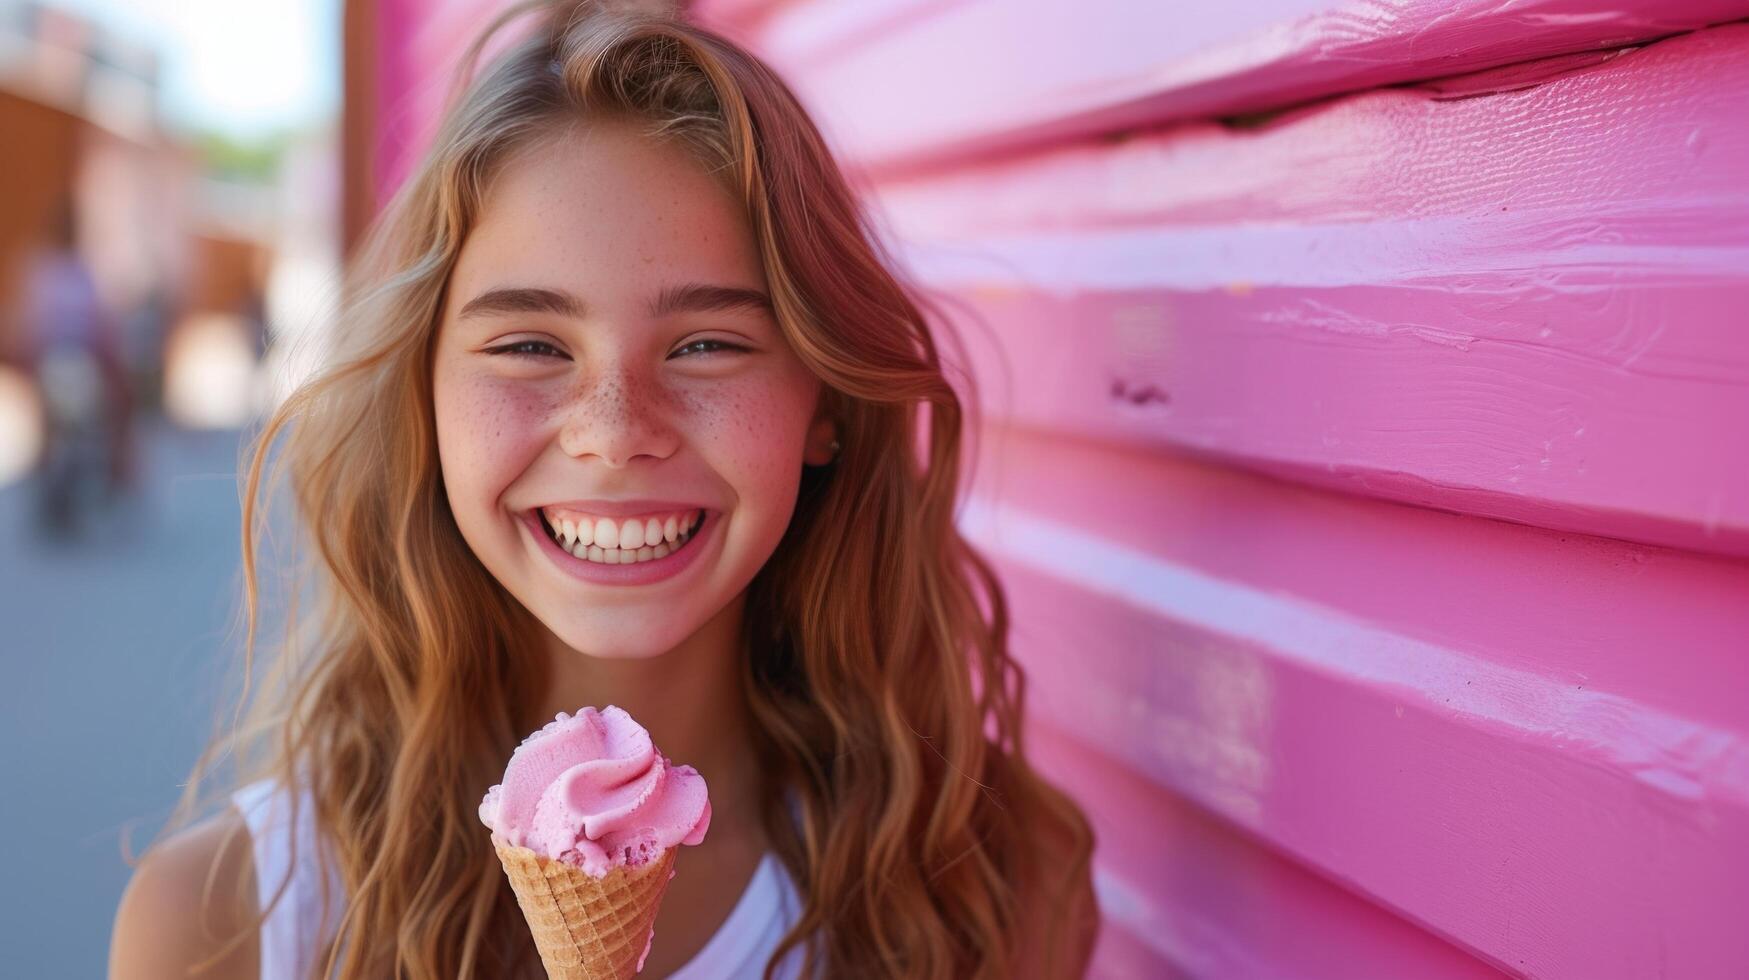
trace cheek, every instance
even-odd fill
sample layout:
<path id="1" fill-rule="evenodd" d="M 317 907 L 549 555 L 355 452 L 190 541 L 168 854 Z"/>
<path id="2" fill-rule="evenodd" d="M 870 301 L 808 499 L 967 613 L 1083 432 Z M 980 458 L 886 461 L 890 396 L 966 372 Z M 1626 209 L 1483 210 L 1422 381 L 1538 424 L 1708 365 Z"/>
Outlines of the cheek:
<path id="1" fill-rule="evenodd" d="M 446 483 L 453 491 L 465 491 L 471 499 L 484 492 L 495 496 L 506 476 L 519 470 L 521 460 L 538 434 L 545 407 L 524 385 L 516 385 L 488 377 L 441 372 L 434 377 L 434 410 L 438 431 L 439 452 Z"/>
<path id="2" fill-rule="evenodd" d="M 795 384 L 772 385 L 769 381 L 725 391 L 696 408 L 701 446 L 709 446 L 717 469 L 731 477 L 741 495 L 793 495 L 800 472 L 803 444 L 812 409 L 811 393 L 798 390 Z"/>

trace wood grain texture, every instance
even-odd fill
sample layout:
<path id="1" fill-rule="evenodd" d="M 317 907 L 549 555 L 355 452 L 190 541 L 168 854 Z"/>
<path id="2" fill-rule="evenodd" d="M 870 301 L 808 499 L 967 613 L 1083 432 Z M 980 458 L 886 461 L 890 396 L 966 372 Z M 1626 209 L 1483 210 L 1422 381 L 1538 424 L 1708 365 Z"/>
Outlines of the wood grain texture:
<path id="1" fill-rule="evenodd" d="M 966 304 L 962 324 L 988 415 L 1076 434 L 1167 446 L 1346 491 L 1545 526 L 1737 555 L 1749 549 L 1749 126 L 1749 25 L 1733 25 L 1662 42 L 1532 88 L 1448 101 L 1416 91 L 1374 92 L 1342 99 L 1254 133 L 1191 125 L 1116 145 L 1078 146 L 964 173 L 880 185 L 879 206 L 891 236 L 921 282 Z"/>

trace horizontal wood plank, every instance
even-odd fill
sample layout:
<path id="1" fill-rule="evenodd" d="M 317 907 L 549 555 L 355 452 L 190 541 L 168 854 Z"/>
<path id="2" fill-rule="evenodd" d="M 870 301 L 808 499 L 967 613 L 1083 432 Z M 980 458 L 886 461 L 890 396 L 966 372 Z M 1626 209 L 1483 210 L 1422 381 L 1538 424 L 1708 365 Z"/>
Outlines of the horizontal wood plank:
<path id="1" fill-rule="evenodd" d="M 1028 729 L 1028 752 L 1047 777 L 1077 797 L 1092 815 L 1096 836 L 1096 884 L 1103 914 L 1102 935 L 1090 977 L 1293 977 L 1302 980 L 1349 980 L 1354 977 L 1479 978 L 1502 976 L 1500 971 L 1275 852 L 1272 848 L 1139 775 L 1105 752 L 1052 725 L 1035 721 Z"/>
<path id="2" fill-rule="evenodd" d="M 1240 465 L 1347 491 L 1551 527 L 1738 556 L 1749 555 L 1749 134 L 1749 24 L 1675 38 L 1536 88 L 1446 102 L 1407 90 L 1354 96 L 1255 134 L 1194 126 L 1109 147 L 1078 147 L 946 177 L 882 184 L 879 202 L 887 233 L 920 283 L 963 304 L 962 328 L 989 418 L 1216 455 Z"/>
<path id="3" fill-rule="evenodd" d="M 1544 57 L 1617 47 L 1749 16 L 1746 0 L 1625 0 L 1603 5 L 1587 0 L 1412 0 L 1359 4 L 1314 0 L 1264 0 L 1233 4 L 1135 3 L 1128 0 L 951 0 L 893 3 L 787 3 L 754 20 L 746 0 L 703 0 L 692 5 L 695 18 L 749 43 L 793 85 L 820 117 L 846 158 L 869 172 L 895 172 L 1172 121 L 1247 113 L 1365 89 L 1486 69 Z"/>
<path id="4" fill-rule="evenodd" d="M 1749 564 L 1332 494 L 1196 461 L 1010 429 L 987 441 L 961 525 L 998 563 L 1016 610 L 1015 647 L 1030 674 L 1029 699 L 1043 720 L 1323 874 L 1494 965 L 1536 976 L 1731 976 L 1731 965 L 1749 962 L 1749 938 L 1728 915 L 1696 914 L 1697 897 L 1710 908 L 1749 907 L 1749 670 L 1742 639 L 1749 634 Z"/>

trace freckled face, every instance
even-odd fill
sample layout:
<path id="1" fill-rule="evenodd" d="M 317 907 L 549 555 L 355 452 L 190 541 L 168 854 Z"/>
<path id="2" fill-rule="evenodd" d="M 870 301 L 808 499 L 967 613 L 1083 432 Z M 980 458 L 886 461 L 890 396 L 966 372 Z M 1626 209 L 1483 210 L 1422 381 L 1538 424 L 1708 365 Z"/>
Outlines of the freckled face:
<path id="1" fill-rule="evenodd" d="M 672 649 L 739 596 L 776 547 L 793 514 L 803 464 L 830 460 L 831 422 L 817 417 L 821 384 L 792 351 L 769 313 L 742 309 L 651 314 L 650 303 L 665 287 L 694 283 L 767 290 L 757 246 L 738 201 L 683 149 L 644 139 L 630 123 L 612 122 L 573 130 L 510 161 L 488 189 L 479 222 L 464 242 L 450 279 L 433 356 L 434 407 L 440 463 L 450 505 L 463 537 L 482 563 L 554 636 L 571 648 L 599 657 L 651 657 Z M 694 500 L 718 512 L 719 524 L 693 564 L 675 578 L 640 586 L 601 585 L 572 578 L 555 566 L 520 515 L 536 506 L 590 497 Z M 505 286 L 562 290 L 585 304 L 580 318 L 547 311 L 458 316 L 471 298 Z"/>

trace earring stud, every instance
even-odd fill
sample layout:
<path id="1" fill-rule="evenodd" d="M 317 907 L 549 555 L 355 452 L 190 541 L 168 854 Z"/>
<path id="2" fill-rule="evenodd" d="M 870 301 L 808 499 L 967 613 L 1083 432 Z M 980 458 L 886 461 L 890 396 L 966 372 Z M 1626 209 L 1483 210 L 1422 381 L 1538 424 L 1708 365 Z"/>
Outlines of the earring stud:
<path id="1" fill-rule="evenodd" d="M 829 445 L 831 452 L 835 455 L 841 450 L 841 444 L 837 439 L 833 439 Z"/>

